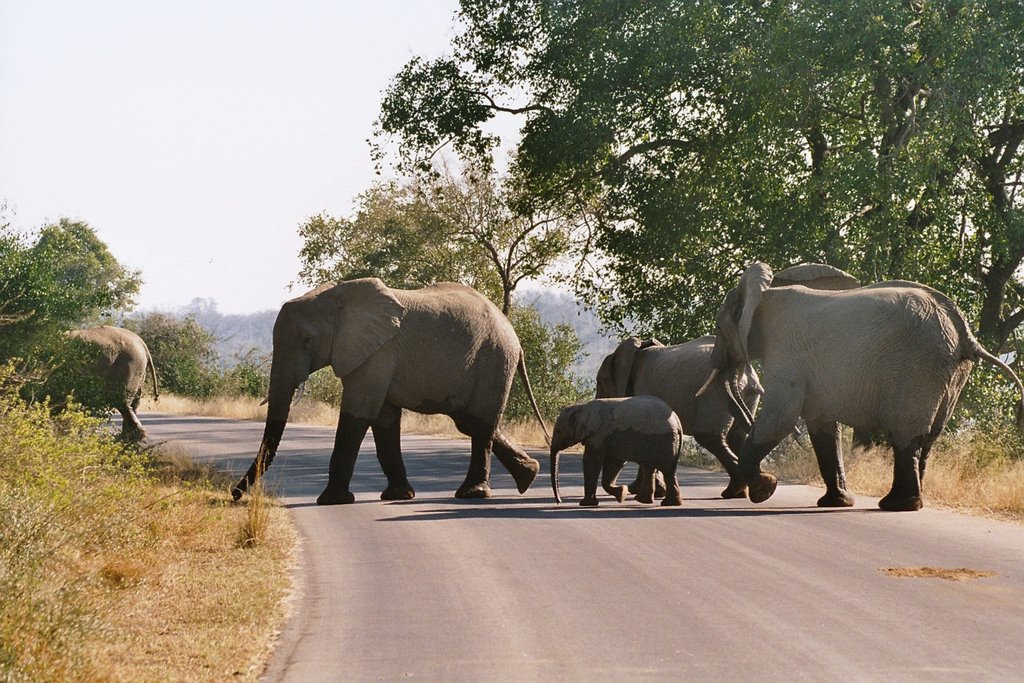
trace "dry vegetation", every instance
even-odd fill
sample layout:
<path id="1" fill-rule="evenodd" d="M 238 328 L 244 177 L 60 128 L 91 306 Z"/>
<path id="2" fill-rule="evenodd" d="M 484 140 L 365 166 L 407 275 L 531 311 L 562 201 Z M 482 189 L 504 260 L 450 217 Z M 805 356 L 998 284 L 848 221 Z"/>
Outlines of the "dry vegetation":
<path id="1" fill-rule="evenodd" d="M 0 681 L 172 681 L 255 680 L 262 671 L 276 632 L 285 617 L 285 599 L 290 593 L 295 536 L 283 510 L 265 499 L 261 543 L 239 543 L 249 519 L 249 506 L 232 503 L 219 476 L 171 453 L 164 457 L 120 447 L 90 419 L 73 412 L 53 421 L 43 407 L 29 408 L 9 395 L 0 397 L 0 440 L 5 444 L 0 479 L 0 611 Z"/>

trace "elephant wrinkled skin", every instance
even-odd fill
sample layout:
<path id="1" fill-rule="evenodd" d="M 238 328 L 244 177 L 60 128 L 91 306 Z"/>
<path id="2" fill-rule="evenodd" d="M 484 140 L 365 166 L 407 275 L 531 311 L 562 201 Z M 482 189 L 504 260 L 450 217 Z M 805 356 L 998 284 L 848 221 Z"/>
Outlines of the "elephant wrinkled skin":
<path id="1" fill-rule="evenodd" d="M 391 289 L 374 277 L 324 285 L 283 304 L 275 323 L 267 418 L 263 438 L 253 465 L 231 492 L 236 499 L 261 475 L 274 457 L 284 429 L 294 391 L 314 371 L 329 365 L 344 385 L 327 486 L 318 499 L 319 504 L 351 503 L 355 499 L 349 488 L 359 447 L 368 428 L 372 430 L 377 456 L 388 483 L 380 498 L 395 501 L 415 497 L 400 452 L 401 409 L 449 415 L 461 432 L 471 437 L 470 468 L 455 497 L 478 498 L 490 496 L 490 450 L 512 474 L 521 493 L 527 490 L 539 471 L 539 463 L 507 439 L 498 427 L 517 368 L 539 420 L 540 416 L 528 383 L 521 347 L 511 324 L 491 302 L 471 288 L 456 283 L 440 283 L 418 290 Z"/>
<path id="2" fill-rule="evenodd" d="M 791 431 L 799 418 L 804 417 L 827 491 L 818 506 L 850 506 L 854 500 L 847 494 L 839 438 L 841 423 L 862 431 L 885 433 L 895 453 L 892 490 L 878 502 L 884 511 L 916 510 L 922 507 L 921 488 L 929 451 L 949 419 L 976 359 L 983 359 L 1005 370 L 1024 396 L 1024 388 L 1013 370 L 978 344 L 958 307 L 939 291 L 908 281 L 889 281 L 863 287 L 853 278 L 837 268 L 819 264 L 803 264 L 775 273 L 763 263 L 754 263 L 745 271 L 737 287 L 729 292 L 716 318 L 717 335 L 713 356 L 714 369 L 703 390 L 723 381 L 755 358 L 762 361 L 763 402 L 751 431 L 739 454 L 739 464 L 753 502 L 765 501 L 775 491 L 776 478 L 761 471 L 760 462 Z"/>

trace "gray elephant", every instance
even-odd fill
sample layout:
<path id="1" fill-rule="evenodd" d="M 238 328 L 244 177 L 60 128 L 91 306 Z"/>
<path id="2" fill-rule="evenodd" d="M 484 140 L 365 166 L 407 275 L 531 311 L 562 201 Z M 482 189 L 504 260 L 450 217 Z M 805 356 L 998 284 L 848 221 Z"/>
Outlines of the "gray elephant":
<path id="1" fill-rule="evenodd" d="M 380 499 L 399 500 L 415 497 L 400 453 L 401 409 L 451 416 L 458 430 L 471 437 L 471 458 L 467 476 L 454 495 L 459 498 L 481 498 L 490 496 L 490 450 L 511 473 L 521 494 L 527 490 L 539 471 L 539 463 L 509 441 L 498 427 L 517 368 L 539 421 L 540 415 L 527 379 L 521 346 L 511 324 L 491 302 L 471 288 L 456 283 L 441 283 L 417 290 L 391 289 L 375 277 L 323 285 L 282 305 L 274 327 L 267 417 L 262 441 L 252 466 L 231 492 L 237 500 L 272 462 L 282 436 L 294 391 L 312 372 L 329 365 L 344 385 L 327 486 L 317 500 L 320 505 L 352 503 L 354 499 L 349 487 L 359 447 L 368 428 L 372 429 L 377 456 L 388 483 Z"/>
<path id="2" fill-rule="evenodd" d="M 90 369 L 103 381 L 108 402 L 117 409 L 123 418 L 121 437 L 127 440 L 137 441 L 145 438 L 145 432 L 136 413 L 141 399 L 147 367 L 151 372 L 154 400 L 159 398 L 159 390 L 156 372 L 149 349 L 141 337 L 127 329 L 110 326 L 101 326 L 70 331 L 69 336 L 92 344 L 98 348 L 95 365 Z"/>
<path id="3" fill-rule="evenodd" d="M 792 430 L 799 417 L 804 418 L 827 490 L 818 506 L 851 506 L 854 500 L 847 493 L 841 453 L 839 422 L 866 432 L 884 432 L 895 453 L 892 489 L 879 502 L 880 509 L 894 511 L 921 509 L 921 486 L 929 451 L 949 419 L 975 360 L 983 359 L 1003 369 L 1024 393 L 1020 380 L 1012 370 L 978 343 L 957 306 L 939 291 L 912 282 L 889 281 L 863 287 L 844 271 L 820 264 L 797 265 L 774 274 L 765 263 L 753 263 L 744 273 L 737 287 L 729 292 L 716 318 L 717 337 L 713 354 L 714 368 L 703 390 L 739 371 L 754 359 L 761 359 L 764 399 L 750 434 L 739 452 L 739 464 L 753 502 L 763 502 L 775 492 L 776 478 L 761 471 L 760 462 Z"/>
<path id="4" fill-rule="evenodd" d="M 669 405 L 657 397 L 644 395 L 622 398 L 596 399 L 564 408 L 556 420 L 550 448 L 552 486 L 556 502 L 561 503 L 558 479 L 558 452 L 579 443 L 583 442 L 584 497 L 580 502 L 580 506 L 597 506 L 596 490 L 599 473 L 605 490 L 621 503 L 626 493 L 626 487 L 614 483 L 626 460 L 647 465 L 648 476 L 636 498 L 642 502 L 653 503 L 655 469 L 664 475 L 667 490 L 662 505 L 681 505 L 681 495 L 676 475 L 683 434 L 680 421 Z"/>
<path id="5" fill-rule="evenodd" d="M 678 416 L 684 433 L 691 436 L 718 459 L 730 477 L 729 485 L 720 493 L 723 498 L 741 498 L 746 496 L 747 487 L 739 473 L 736 452 L 745 440 L 762 391 L 756 373 L 750 367 L 730 378 L 730 382 L 717 384 L 698 398 L 695 394 L 712 369 L 711 359 L 715 336 L 704 336 L 682 344 L 666 346 L 655 340 L 641 340 L 635 337 L 628 338 L 603 360 L 597 375 L 597 398 L 621 397 L 644 394 L 658 397 L 667 403 Z M 635 492 L 640 478 L 646 479 L 649 473 L 642 467 L 637 480 L 629 489 Z M 737 396 L 737 401 L 730 400 L 729 392 Z"/>

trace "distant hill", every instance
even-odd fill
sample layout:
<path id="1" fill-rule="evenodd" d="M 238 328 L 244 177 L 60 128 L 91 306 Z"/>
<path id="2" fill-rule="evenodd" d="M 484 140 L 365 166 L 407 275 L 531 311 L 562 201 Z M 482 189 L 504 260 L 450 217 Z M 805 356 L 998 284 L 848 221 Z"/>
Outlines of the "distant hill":
<path id="1" fill-rule="evenodd" d="M 268 310 L 247 314 L 224 314 L 218 311 L 216 300 L 197 298 L 185 306 L 169 313 L 182 318 L 191 315 L 216 338 L 216 350 L 224 366 L 233 366 L 238 356 L 255 349 L 257 353 L 270 355 L 272 348 L 272 333 L 278 310 Z M 573 327 L 584 346 L 586 355 L 574 370 L 578 376 L 593 380 L 604 356 L 613 350 L 618 341 L 602 332 L 596 315 L 580 307 L 572 296 L 565 291 L 549 288 L 527 290 L 517 295 L 517 303 L 537 307 L 543 322 L 551 325 L 565 323 Z"/>

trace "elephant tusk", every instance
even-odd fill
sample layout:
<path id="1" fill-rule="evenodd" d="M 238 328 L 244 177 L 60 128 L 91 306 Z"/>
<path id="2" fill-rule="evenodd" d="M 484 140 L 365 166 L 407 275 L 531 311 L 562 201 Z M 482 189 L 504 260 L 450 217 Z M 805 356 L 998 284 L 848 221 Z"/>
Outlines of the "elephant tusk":
<path id="1" fill-rule="evenodd" d="M 718 368 L 714 368 L 706 381 L 698 391 L 696 392 L 695 397 L 699 397 L 703 395 L 710 387 L 720 372 Z"/>

